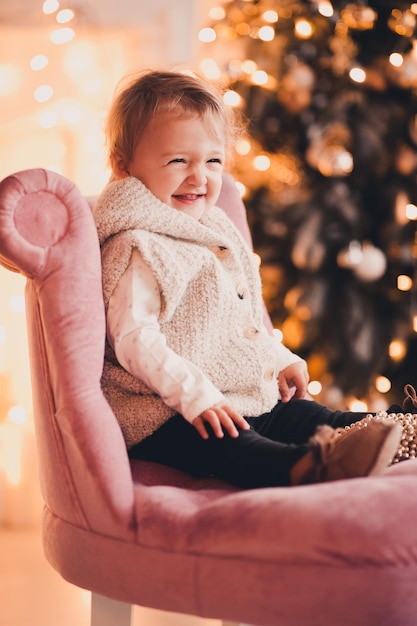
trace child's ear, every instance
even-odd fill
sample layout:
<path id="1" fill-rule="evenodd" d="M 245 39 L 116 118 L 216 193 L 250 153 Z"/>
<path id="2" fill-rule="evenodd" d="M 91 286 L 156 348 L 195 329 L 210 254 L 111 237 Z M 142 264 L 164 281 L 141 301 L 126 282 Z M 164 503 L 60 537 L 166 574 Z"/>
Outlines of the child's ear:
<path id="1" fill-rule="evenodd" d="M 114 174 L 116 178 L 123 178 L 129 175 L 127 168 L 127 164 L 125 158 L 120 151 L 116 150 L 111 154 L 111 166 Z"/>

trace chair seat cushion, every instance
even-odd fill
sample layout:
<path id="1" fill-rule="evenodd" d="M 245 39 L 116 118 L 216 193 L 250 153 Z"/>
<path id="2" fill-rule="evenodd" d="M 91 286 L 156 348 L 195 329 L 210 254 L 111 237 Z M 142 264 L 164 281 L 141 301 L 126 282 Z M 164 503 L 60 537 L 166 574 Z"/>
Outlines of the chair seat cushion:
<path id="1" fill-rule="evenodd" d="M 415 626 L 417 611 L 415 584 L 417 577 L 417 533 L 415 528 L 417 460 L 392 465 L 383 476 L 307 486 L 240 491 L 219 481 L 194 479 L 181 472 L 140 460 L 132 463 L 137 521 L 136 540 L 125 541 L 91 532 L 68 523 L 46 510 L 43 524 L 45 553 L 50 563 L 69 581 L 115 599 L 177 612 L 231 620 L 265 626 L 353 626 Z"/>
<path id="2" fill-rule="evenodd" d="M 138 543 L 160 549 L 240 558 L 272 559 L 277 562 L 307 565 L 319 564 L 338 567 L 348 564 L 353 566 L 392 567 L 399 565 L 417 566 L 417 534 L 414 523 L 410 523 L 416 510 L 417 498 L 416 486 L 417 472 L 417 459 L 390 466 L 383 476 L 288 488 L 274 488 L 240 491 L 214 479 L 194 479 L 181 472 L 146 462 L 134 461 L 134 470 Z"/>

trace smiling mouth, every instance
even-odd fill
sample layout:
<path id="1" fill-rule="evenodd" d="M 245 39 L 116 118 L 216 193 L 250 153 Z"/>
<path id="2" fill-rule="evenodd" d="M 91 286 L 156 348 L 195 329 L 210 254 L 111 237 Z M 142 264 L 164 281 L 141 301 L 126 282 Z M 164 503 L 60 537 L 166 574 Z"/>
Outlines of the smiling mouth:
<path id="1" fill-rule="evenodd" d="M 183 201 L 195 201 L 199 199 L 204 197 L 205 194 L 180 194 L 178 195 L 174 195 L 173 197 L 178 200 Z"/>

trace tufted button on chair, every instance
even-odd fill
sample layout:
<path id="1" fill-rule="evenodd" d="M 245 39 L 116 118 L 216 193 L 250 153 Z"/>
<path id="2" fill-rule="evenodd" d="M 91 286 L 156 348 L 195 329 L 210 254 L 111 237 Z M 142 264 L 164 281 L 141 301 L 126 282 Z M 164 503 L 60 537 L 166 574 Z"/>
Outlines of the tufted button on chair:
<path id="1" fill-rule="evenodd" d="M 70 180 L 46 170 L 34 169 L 12 175 L 0 182 L 0 261 L 4 267 L 27 276 L 26 305 L 33 388 L 34 415 L 44 507 L 43 518 L 43 545 L 47 560 L 67 581 L 92 591 L 92 626 L 129 626 L 132 604 L 262 626 L 415 626 L 417 617 L 417 461 L 395 464 L 382 476 L 306 486 L 241 491 L 220 481 L 196 479 L 161 465 L 137 461 L 130 464 L 117 421 L 100 388 L 105 335 L 98 240 L 89 205 Z M 220 203 L 249 238 L 244 208 L 230 179 L 226 177 Z"/>

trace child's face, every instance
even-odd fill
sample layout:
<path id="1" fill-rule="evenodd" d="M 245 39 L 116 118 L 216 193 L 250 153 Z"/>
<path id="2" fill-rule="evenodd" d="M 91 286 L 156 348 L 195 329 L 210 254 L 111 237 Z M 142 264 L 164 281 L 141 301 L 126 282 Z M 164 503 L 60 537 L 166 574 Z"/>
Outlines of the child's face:
<path id="1" fill-rule="evenodd" d="M 128 173 L 142 181 L 155 196 L 164 203 L 197 219 L 201 217 L 205 211 L 216 203 L 222 184 L 222 173 L 225 156 L 225 139 L 220 124 L 210 118 L 210 124 L 198 115 L 188 118 L 175 111 L 157 113 L 146 127 L 137 145 L 132 159 L 127 167 Z"/>

